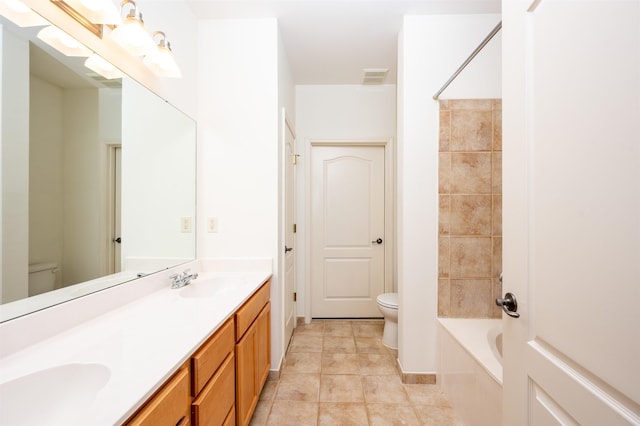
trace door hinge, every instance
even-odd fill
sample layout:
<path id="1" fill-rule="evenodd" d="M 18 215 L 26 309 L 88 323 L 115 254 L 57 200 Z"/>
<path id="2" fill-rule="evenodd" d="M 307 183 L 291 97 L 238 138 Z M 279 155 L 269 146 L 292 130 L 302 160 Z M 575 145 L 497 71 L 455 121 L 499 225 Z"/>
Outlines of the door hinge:
<path id="1" fill-rule="evenodd" d="M 293 233 L 297 233 L 297 224 L 293 224 Z"/>
<path id="2" fill-rule="evenodd" d="M 293 295 L 293 301 L 296 302 L 297 300 L 297 292 L 294 292 Z"/>
<path id="3" fill-rule="evenodd" d="M 300 155 L 298 154 L 293 154 L 292 157 L 292 161 L 293 165 L 297 165 L 297 160 Z"/>

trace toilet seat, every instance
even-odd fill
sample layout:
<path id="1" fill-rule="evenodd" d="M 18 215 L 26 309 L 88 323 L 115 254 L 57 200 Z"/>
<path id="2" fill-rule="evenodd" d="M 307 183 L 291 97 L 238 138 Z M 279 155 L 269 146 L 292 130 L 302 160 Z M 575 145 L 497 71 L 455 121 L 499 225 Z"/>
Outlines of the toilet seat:
<path id="1" fill-rule="evenodd" d="M 398 309 L 398 293 L 384 293 L 377 296 L 377 303 L 382 306 L 386 308 L 393 309 Z"/>

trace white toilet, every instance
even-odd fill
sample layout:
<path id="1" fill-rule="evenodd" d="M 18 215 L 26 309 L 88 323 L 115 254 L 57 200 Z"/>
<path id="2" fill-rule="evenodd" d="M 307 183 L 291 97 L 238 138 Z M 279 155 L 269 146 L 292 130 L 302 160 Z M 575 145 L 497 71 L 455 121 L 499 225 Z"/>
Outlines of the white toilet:
<path id="1" fill-rule="evenodd" d="M 397 349 L 398 345 L 398 293 L 382 293 L 377 298 L 378 307 L 385 319 L 385 322 L 383 336 L 383 343 L 390 348 Z"/>
<path id="2" fill-rule="evenodd" d="M 31 296 L 54 290 L 56 279 L 56 274 L 58 266 L 56 263 L 37 263 L 29 265 L 28 288 L 28 294 Z"/>

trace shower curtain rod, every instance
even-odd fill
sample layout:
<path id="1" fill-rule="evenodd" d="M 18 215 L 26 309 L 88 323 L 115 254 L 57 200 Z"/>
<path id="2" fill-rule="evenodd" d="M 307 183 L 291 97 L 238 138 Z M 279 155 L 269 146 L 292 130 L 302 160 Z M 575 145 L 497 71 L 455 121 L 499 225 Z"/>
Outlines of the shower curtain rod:
<path id="1" fill-rule="evenodd" d="M 500 21 L 495 27 L 472 53 L 447 81 L 436 94 L 433 95 L 433 99 L 437 101 L 441 94 L 455 79 L 462 71 L 475 57 L 494 36 L 501 29 L 502 25 L 502 21 Z"/>

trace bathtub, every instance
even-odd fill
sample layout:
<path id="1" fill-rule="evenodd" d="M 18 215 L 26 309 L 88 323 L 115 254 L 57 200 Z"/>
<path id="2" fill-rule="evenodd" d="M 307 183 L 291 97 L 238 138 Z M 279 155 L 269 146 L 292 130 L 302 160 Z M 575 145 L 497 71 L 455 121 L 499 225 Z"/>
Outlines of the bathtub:
<path id="1" fill-rule="evenodd" d="M 456 412 L 466 426 L 474 426 L 501 425 L 502 409 L 502 339 L 500 319 L 476 319 L 438 318 L 439 365 L 437 373 L 437 382 Z"/>

